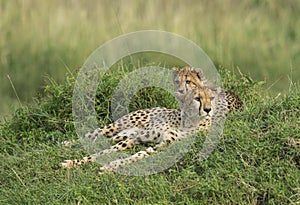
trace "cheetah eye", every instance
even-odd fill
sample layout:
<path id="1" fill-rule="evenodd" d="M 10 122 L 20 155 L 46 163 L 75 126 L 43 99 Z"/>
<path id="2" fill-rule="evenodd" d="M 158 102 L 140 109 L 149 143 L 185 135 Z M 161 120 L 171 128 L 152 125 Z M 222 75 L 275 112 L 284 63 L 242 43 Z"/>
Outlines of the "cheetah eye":
<path id="1" fill-rule="evenodd" d="M 190 80 L 186 80 L 186 84 L 190 84 L 192 82 Z"/>
<path id="2" fill-rule="evenodd" d="M 200 102 L 201 101 L 200 97 L 196 97 L 194 98 L 195 100 Z"/>

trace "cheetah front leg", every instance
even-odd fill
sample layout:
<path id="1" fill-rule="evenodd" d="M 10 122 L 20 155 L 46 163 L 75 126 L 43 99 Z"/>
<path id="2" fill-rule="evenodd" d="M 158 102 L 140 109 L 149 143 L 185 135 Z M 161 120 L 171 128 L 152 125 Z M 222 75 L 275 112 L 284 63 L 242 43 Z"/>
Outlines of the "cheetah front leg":
<path id="1" fill-rule="evenodd" d="M 133 155 L 123 159 L 119 159 L 111 162 L 106 165 L 105 165 L 100 168 L 98 173 L 101 174 L 110 173 L 108 172 L 113 172 L 118 171 L 116 170 L 122 166 L 125 166 L 147 157 L 151 154 L 146 151 L 140 151 Z"/>
<path id="2" fill-rule="evenodd" d="M 131 148 L 134 144 L 138 144 L 135 138 L 129 138 L 125 140 L 120 142 L 117 144 L 109 148 L 99 152 L 91 155 L 87 157 L 84 157 L 80 160 L 76 159 L 72 160 L 64 160 L 64 162 L 60 163 L 61 167 L 64 168 L 69 168 L 82 166 L 86 164 L 87 163 L 96 161 L 97 157 L 114 152 L 116 152 L 124 150 L 128 148 Z"/>
<path id="3" fill-rule="evenodd" d="M 132 147 L 134 145 L 139 144 L 142 142 L 132 137 L 122 141 L 108 149 L 106 149 L 98 153 L 90 155 L 91 156 L 85 157 L 84 157 L 80 160 L 74 159 L 76 160 L 64 160 L 64 162 L 60 164 L 62 168 L 67 168 L 78 167 L 86 164 L 87 163 L 96 161 L 97 157 L 114 152 L 116 152 L 124 150 Z M 124 159 L 120 159 L 110 162 L 107 166 L 103 166 L 103 170 L 107 169 L 108 171 L 113 170 L 120 166 L 120 165 L 130 163 L 135 161 L 140 158 L 144 158 L 140 156 L 147 156 L 146 152 L 141 152 Z"/>
<path id="4" fill-rule="evenodd" d="M 121 141 L 107 149 L 101 151 L 97 153 L 91 155 L 87 157 L 84 157 L 80 160 L 74 159 L 76 160 L 66 160 L 62 163 L 59 165 L 64 168 L 69 168 L 81 166 L 85 164 L 90 162 L 94 162 L 97 158 L 97 157 L 114 152 L 118 152 L 127 149 L 132 148 L 134 145 L 143 144 L 150 142 L 156 142 L 161 141 L 162 136 L 160 131 L 152 130 L 146 130 L 135 128 L 134 131 L 132 130 L 125 140 Z M 122 136 L 124 137 L 125 130 L 123 134 L 121 131 Z"/>

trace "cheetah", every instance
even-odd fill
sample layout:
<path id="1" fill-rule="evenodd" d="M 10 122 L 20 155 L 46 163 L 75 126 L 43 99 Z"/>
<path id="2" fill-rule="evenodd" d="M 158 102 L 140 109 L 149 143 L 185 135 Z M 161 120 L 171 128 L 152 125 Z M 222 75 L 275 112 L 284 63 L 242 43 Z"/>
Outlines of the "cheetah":
<path id="1" fill-rule="evenodd" d="M 113 123 L 102 128 L 99 128 L 85 135 L 85 138 L 94 140 L 101 136 L 111 138 L 111 141 L 116 144 L 109 148 L 95 154 L 85 157 L 81 160 L 66 160 L 60 165 L 64 168 L 68 168 L 80 166 L 86 163 L 95 161 L 98 156 L 120 151 L 127 149 L 139 144 L 145 144 L 151 142 L 157 144 L 153 147 L 150 147 L 144 151 L 141 151 L 131 156 L 124 159 L 119 159 L 108 163 L 101 167 L 99 173 L 104 173 L 110 171 L 115 171 L 121 166 L 126 165 L 143 158 L 148 157 L 151 153 L 155 152 L 168 144 L 186 137 L 195 132 L 200 131 L 206 132 L 209 128 L 211 121 L 215 118 L 224 119 L 226 113 L 234 107 L 239 109 L 239 104 L 240 100 L 236 95 L 232 95 L 223 89 L 210 86 L 208 89 L 206 80 L 201 69 L 195 69 L 190 67 L 186 67 L 180 70 L 176 68 L 173 69 L 174 77 L 174 82 L 176 89 L 175 95 L 180 105 L 180 110 L 158 107 L 135 111 L 127 115 L 122 117 Z M 231 104 L 236 102 L 236 106 Z"/>

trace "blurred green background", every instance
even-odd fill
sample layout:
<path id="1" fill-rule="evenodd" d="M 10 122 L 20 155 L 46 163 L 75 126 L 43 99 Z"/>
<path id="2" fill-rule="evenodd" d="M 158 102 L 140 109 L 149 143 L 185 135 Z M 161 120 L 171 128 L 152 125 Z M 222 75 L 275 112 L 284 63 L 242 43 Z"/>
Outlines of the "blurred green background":
<path id="1" fill-rule="evenodd" d="M 162 30 L 177 33 L 197 43 L 210 57 L 216 65 L 222 65 L 237 72 L 237 65 L 243 73 L 250 74 L 254 80 L 266 80 L 266 89 L 276 95 L 287 92 L 292 81 L 297 82 L 300 76 L 300 2 L 295 0 L 267 0 L 263 1 L 255 0 L 214 0 L 188 0 L 184 1 L 176 0 L 171 1 L 163 0 L 140 1 L 134 0 L 121 1 L 97 0 L 84 1 L 80 0 L 54 0 L 50 1 L 28 0 L 0 0 L 0 111 L 2 116 L 7 116 L 21 104 L 25 104 L 32 101 L 32 97 L 42 90 L 50 76 L 59 82 L 63 81 L 67 72 L 80 68 L 88 56 L 98 47 L 105 42 L 122 34 L 139 30 L 152 29 Z"/>

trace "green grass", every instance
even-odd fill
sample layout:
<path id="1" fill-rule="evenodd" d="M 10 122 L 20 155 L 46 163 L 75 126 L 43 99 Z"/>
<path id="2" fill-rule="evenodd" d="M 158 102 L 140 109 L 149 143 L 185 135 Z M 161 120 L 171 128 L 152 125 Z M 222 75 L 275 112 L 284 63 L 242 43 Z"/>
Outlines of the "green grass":
<path id="1" fill-rule="evenodd" d="M 12 119 L 0 124 L 0 159 L 1 163 L 0 188 L 0 204 L 300 204 L 300 109 L 299 105 L 300 97 L 300 85 L 292 85 L 286 96 L 277 98 L 272 98 L 265 95 L 260 83 L 253 81 L 247 76 L 235 75 L 227 70 L 219 68 L 225 87 L 238 93 L 244 102 L 244 111 L 230 114 L 227 118 L 223 137 L 209 159 L 204 162 L 198 162 L 198 154 L 201 149 L 200 139 L 181 161 L 164 172 L 149 176 L 131 177 L 115 174 L 96 175 L 100 164 L 91 164 L 79 169 L 62 170 L 58 164 L 65 159 L 82 157 L 87 153 L 79 143 L 70 148 L 59 145 L 60 141 L 77 139 L 72 122 L 71 107 L 71 102 L 74 80 L 73 74 L 69 73 L 65 81 L 61 84 L 51 81 L 46 87 L 41 97 L 37 97 L 34 103 L 20 108 L 13 114 Z M 97 112 L 99 116 L 99 124 L 103 125 L 109 122 L 111 118 L 109 108 L 111 90 L 121 77 L 115 72 L 106 75 L 105 84 L 99 84 L 97 95 Z M 151 89 L 146 92 L 137 94 L 130 106 L 132 110 L 159 104 L 169 107 L 175 106 L 172 96 L 163 96 L 160 89 Z"/>
<path id="2" fill-rule="evenodd" d="M 0 108 L 1 115 L 5 116 L 12 113 L 14 109 L 19 106 L 17 98 L 7 77 L 9 75 L 23 104 L 30 102 L 35 93 L 41 92 L 46 84 L 45 76 L 50 76 L 59 82 L 63 82 L 65 72 L 81 67 L 87 57 L 100 45 L 122 34 L 139 30 L 152 29 L 169 31 L 183 36 L 193 41 L 204 49 L 216 65 L 220 64 L 229 68 L 239 66 L 243 73 L 247 73 L 258 81 L 266 80 L 266 86 L 275 94 L 288 92 L 289 78 L 292 78 L 295 83 L 300 77 L 300 72 L 298 68 L 300 64 L 300 17 L 300 5 L 298 1 L 290 0 L 241 1 L 237 0 L 214 1 L 206 0 L 200 1 L 194 0 L 182 1 L 178 0 L 170 1 L 144 1 L 132 0 L 126 1 L 91 0 L 87 2 L 79 1 L 67 1 L 55 0 L 51 1 L 21 0 L 0 0 L 0 79 L 1 83 L 0 90 L 1 95 Z"/>

